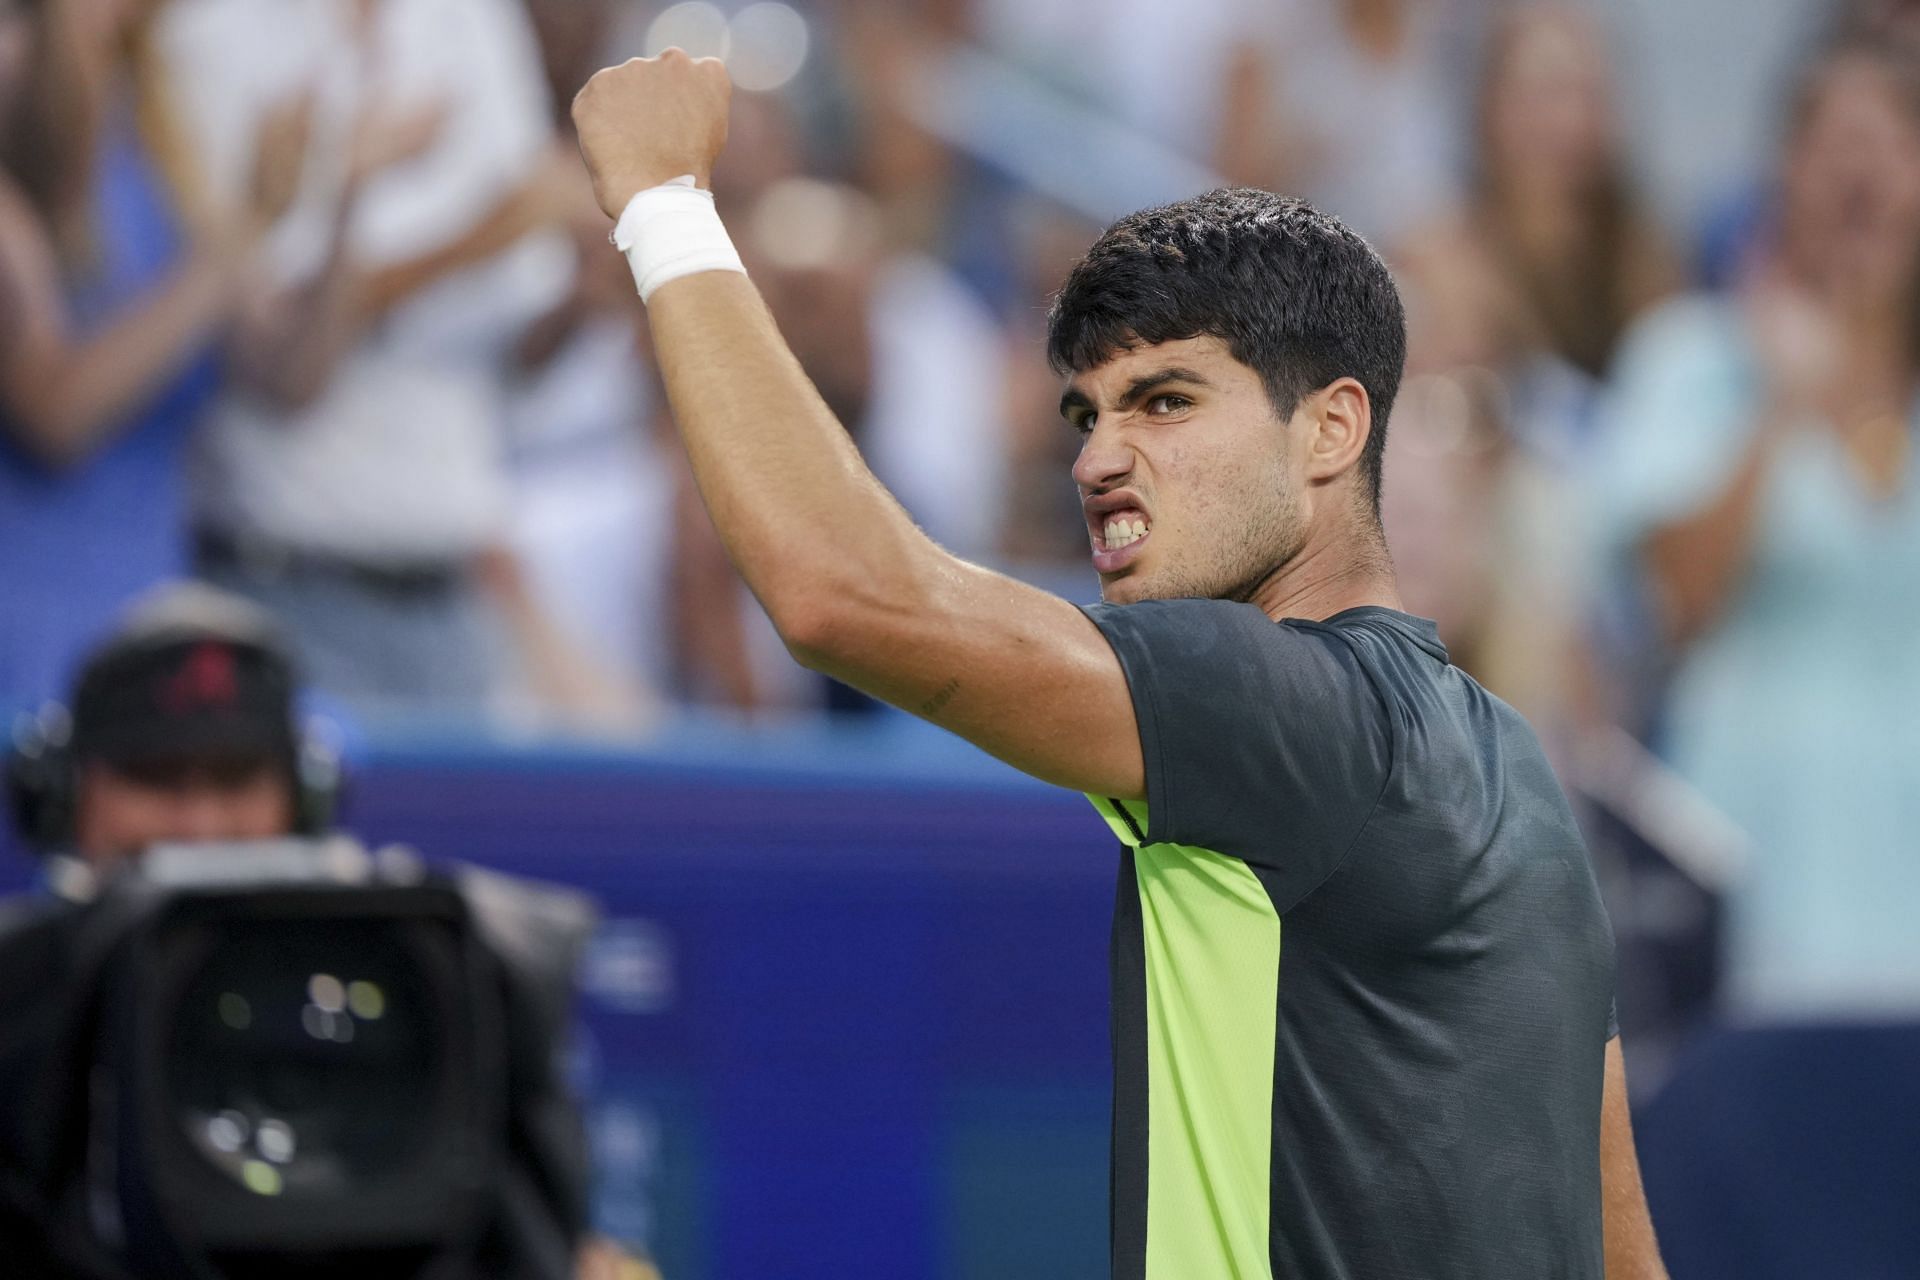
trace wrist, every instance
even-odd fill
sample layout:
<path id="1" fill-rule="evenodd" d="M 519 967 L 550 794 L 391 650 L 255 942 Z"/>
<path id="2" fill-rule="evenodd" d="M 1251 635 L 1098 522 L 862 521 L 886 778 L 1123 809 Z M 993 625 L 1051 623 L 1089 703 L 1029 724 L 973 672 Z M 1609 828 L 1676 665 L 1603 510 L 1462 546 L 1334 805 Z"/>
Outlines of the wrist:
<path id="1" fill-rule="evenodd" d="M 633 194 L 623 208 L 609 239 L 626 256 L 643 303 L 665 284 L 683 276 L 708 271 L 729 271 L 744 274 L 745 269 L 714 207 L 712 192 L 696 186 L 693 174 L 686 174 Z"/>
<path id="2" fill-rule="evenodd" d="M 683 164 L 669 166 L 651 165 L 636 167 L 610 176 L 598 174 L 592 174 L 595 198 L 607 215 L 617 220 L 636 197 L 647 191 L 674 184 L 690 185 L 697 190 L 711 190 L 710 166 Z"/>

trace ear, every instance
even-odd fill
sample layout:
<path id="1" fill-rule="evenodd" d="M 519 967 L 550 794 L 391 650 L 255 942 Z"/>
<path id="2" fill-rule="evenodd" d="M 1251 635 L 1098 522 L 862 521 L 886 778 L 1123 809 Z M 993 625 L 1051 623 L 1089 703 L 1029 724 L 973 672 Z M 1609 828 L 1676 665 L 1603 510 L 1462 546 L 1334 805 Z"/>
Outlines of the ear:
<path id="1" fill-rule="evenodd" d="M 1353 377 L 1341 377 L 1312 395 L 1307 405 L 1311 410 L 1312 424 L 1305 467 L 1305 477 L 1310 483 L 1330 481 L 1357 467 L 1371 433 L 1371 405 L 1366 389 Z"/>

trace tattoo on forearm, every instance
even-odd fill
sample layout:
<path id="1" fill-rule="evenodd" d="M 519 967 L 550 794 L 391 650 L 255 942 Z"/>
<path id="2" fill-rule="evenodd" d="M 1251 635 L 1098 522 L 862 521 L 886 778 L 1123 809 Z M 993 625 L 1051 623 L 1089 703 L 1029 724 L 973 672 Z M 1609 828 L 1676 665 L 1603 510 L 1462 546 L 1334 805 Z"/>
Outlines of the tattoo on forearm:
<path id="1" fill-rule="evenodd" d="M 960 687 L 960 683 L 957 677 L 949 680 L 930 698 L 919 707 L 919 714 L 929 717 L 936 714 L 949 703 Z"/>

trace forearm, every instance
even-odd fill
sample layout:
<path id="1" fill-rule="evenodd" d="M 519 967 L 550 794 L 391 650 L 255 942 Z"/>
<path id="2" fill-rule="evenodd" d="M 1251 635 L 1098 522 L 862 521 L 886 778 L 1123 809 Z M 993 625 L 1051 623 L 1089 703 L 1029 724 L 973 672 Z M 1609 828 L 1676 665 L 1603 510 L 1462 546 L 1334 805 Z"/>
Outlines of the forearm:
<path id="1" fill-rule="evenodd" d="M 163 284 L 99 334 L 79 342 L 59 336 L 17 348 L 12 354 L 10 407 L 24 446 L 52 466 L 76 464 L 101 445 L 232 319 L 238 297 L 240 272 L 234 252 L 212 246 L 193 255 Z"/>
<path id="2" fill-rule="evenodd" d="M 744 711 L 759 709 L 764 695 L 751 660 L 737 577 L 694 488 L 689 472 L 676 475 L 673 499 L 672 573 L 670 585 L 674 664 L 690 687 L 710 691 L 724 704 Z"/>
<path id="3" fill-rule="evenodd" d="M 1657 602 L 1670 640 L 1686 644 L 1711 627 L 1727 610 L 1748 566 L 1759 523 L 1765 485 L 1775 453 L 1789 426 L 1783 411 L 1769 410 L 1729 482 L 1703 508 L 1650 532 L 1642 548 L 1656 588 Z"/>
<path id="4" fill-rule="evenodd" d="M 670 282 L 655 293 L 649 308 L 657 358 L 698 488 L 730 557 L 791 646 L 810 649 L 836 630 L 837 619 L 850 609 L 911 610 L 911 596 L 947 559 L 876 480 L 783 341 L 755 287 L 736 272 L 705 272 Z"/>
<path id="5" fill-rule="evenodd" d="M 361 188 L 351 180 L 339 199 L 329 231 L 327 251 L 320 272 L 312 282 L 265 298 L 244 316 L 230 346 L 237 381 L 289 408 L 300 408 L 313 402 L 324 390 L 342 359 L 358 340 L 366 325 L 365 311 L 359 304 L 361 291 L 351 263 L 349 235 Z"/>
<path id="6" fill-rule="evenodd" d="M 528 186 L 522 186 L 498 201 L 479 222 L 455 239 L 408 260 L 390 265 L 371 274 L 364 283 L 363 296 L 369 313 L 381 316 L 421 291 L 458 272 L 497 256 L 540 223 L 538 194 Z"/>
<path id="7" fill-rule="evenodd" d="M 647 298 L 655 356 L 695 482 L 729 557 L 797 657 L 845 676 L 848 637 L 884 637 L 892 620 L 927 616 L 915 598 L 924 584 L 957 565 L 922 534 L 868 470 L 852 442 L 805 374 L 700 195 L 662 189 L 683 174 L 703 186 L 726 139 L 730 86 L 722 63 L 669 49 L 657 59 L 636 59 L 594 75 L 576 97 L 571 112 L 598 206 L 611 219 Z"/>
<path id="8" fill-rule="evenodd" d="M 1118 657 L 1092 622 L 1065 600 L 960 561 L 932 544 L 874 478 L 786 345 L 752 283 L 745 278 L 697 194 L 664 190 L 637 207 L 635 197 L 689 174 L 698 187 L 725 143 L 729 85 L 722 63 L 670 49 L 657 59 L 636 59 L 596 74 L 576 98 L 572 113 L 599 207 L 611 218 L 649 297 L 655 351 L 696 483 L 728 554 L 800 660 L 941 725 L 1027 772 L 1060 785 L 1128 798 L 1145 794 L 1138 729 Z"/>
<path id="9" fill-rule="evenodd" d="M 1644 1192 L 1631 1127 L 1623 1057 L 1617 1036 L 1606 1048 L 1600 1143 L 1605 1274 L 1608 1280 L 1667 1280 Z"/>

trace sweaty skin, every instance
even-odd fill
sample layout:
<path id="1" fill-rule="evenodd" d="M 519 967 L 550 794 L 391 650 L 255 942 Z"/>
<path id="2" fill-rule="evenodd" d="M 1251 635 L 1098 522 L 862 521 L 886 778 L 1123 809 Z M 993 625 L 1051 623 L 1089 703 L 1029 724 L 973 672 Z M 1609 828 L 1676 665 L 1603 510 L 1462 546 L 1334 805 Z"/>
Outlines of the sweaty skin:
<path id="1" fill-rule="evenodd" d="M 1117 657 L 1091 621 L 1067 601 L 954 557 L 928 539 L 872 474 L 785 344 L 752 282 L 736 272 L 704 272 L 669 282 L 653 294 L 648 316 L 671 407 L 703 499 L 733 561 L 797 659 L 946 728 L 1027 773 L 1072 790 L 1127 799 L 1145 798 L 1144 766 L 1132 701 Z M 1273 617 L 1323 618 L 1365 603 L 1399 607 L 1389 563 L 1363 497 L 1359 462 L 1372 424 L 1366 390 L 1344 377 L 1305 397 L 1281 428 L 1254 372 L 1207 338 L 1135 348 L 1071 381 L 1061 410 L 1085 438 L 1074 473 L 1087 510 L 1092 557 L 1106 600 L 1121 602 L 1194 593 L 1252 601 Z M 572 113 L 600 207 L 616 219 L 635 193 L 687 173 L 705 187 L 726 137 L 730 86 L 722 64 L 672 51 L 599 72 L 576 97 Z M 1603 1194 L 1609 1275 L 1616 1280 L 1660 1280 L 1628 1128 L 1623 1077 L 1610 1068 L 1603 1108 Z M 1147 536 L 1116 549 L 1107 524 L 1121 518 L 1144 525 Z"/>

